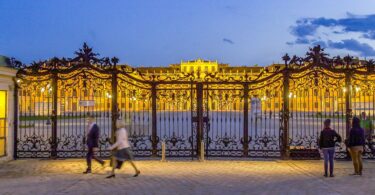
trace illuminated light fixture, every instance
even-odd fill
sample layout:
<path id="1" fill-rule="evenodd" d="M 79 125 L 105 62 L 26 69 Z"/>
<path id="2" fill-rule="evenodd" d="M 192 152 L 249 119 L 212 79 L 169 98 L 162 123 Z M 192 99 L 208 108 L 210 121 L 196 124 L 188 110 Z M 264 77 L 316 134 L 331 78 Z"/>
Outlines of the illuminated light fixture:
<path id="1" fill-rule="evenodd" d="M 41 92 L 44 92 L 45 90 L 45 88 L 43 86 L 41 89 Z"/>
<path id="2" fill-rule="evenodd" d="M 108 98 L 112 98 L 112 95 L 107 92 L 106 93 L 106 97 Z"/>
<path id="3" fill-rule="evenodd" d="M 45 87 L 50 88 L 50 84 L 46 84 L 48 85 Z"/>
<path id="4" fill-rule="evenodd" d="M 291 92 L 289 95 L 289 97 L 290 99 L 293 95 Z"/>
<path id="5" fill-rule="evenodd" d="M 347 90 L 344 86 L 343 88 L 343 92 L 346 92 Z"/>
<path id="6" fill-rule="evenodd" d="M 19 82 L 22 80 L 18 79 L 16 81 L 17 83 L 21 83 Z"/>
<path id="7" fill-rule="evenodd" d="M 296 98 L 296 95 L 294 95 L 294 98 Z"/>
<path id="8" fill-rule="evenodd" d="M 355 87 L 356 92 L 360 91 L 360 87 Z"/>

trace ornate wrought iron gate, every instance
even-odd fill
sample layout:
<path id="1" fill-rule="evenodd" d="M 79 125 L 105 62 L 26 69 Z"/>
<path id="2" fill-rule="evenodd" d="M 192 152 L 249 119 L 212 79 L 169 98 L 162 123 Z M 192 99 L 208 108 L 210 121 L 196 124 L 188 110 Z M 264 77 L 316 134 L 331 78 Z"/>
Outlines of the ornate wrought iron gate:
<path id="1" fill-rule="evenodd" d="M 343 59 L 338 57 L 328 58 L 319 46 L 310 50 L 305 58 L 283 56 L 284 64 L 267 67 L 256 73 L 208 72 L 146 73 L 130 67 L 117 65 L 118 59 L 98 58 L 86 44 L 78 51 L 73 59 L 53 59 L 32 64 L 28 66 L 16 63 L 14 67 L 19 68 L 16 81 L 16 108 L 15 117 L 19 119 L 15 121 L 15 158 L 54 158 L 81 157 L 85 155 L 86 117 L 88 113 L 94 115 L 101 130 L 100 143 L 100 155 L 109 156 L 108 146 L 114 139 L 115 126 L 116 120 L 125 120 L 133 148 L 137 156 L 160 156 L 162 140 L 166 143 L 167 156 L 186 157 L 199 157 L 201 140 L 205 143 L 205 155 L 211 157 L 277 157 L 288 158 L 290 153 L 296 150 L 307 151 L 316 150 L 318 137 L 324 119 L 329 118 L 333 121 L 332 127 L 345 138 L 348 134 L 352 116 L 358 116 L 365 111 L 372 121 L 375 114 L 375 101 L 374 94 L 375 74 L 373 61 L 357 61 L 348 56 Z M 371 131 L 366 148 L 365 158 L 374 158 Z M 346 147 L 341 143 L 337 149 L 337 158 L 347 158 Z"/>

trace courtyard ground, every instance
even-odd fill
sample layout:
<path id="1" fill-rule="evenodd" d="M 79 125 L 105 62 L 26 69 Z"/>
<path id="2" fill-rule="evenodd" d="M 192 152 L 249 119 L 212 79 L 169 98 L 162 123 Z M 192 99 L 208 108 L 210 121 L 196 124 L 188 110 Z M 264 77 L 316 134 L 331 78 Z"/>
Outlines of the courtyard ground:
<path id="1" fill-rule="evenodd" d="M 136 161 L 141 171 L 141 176 L 133 178 L 133 170 L 127 163 L 114 179 L 105 179 L 110 169 L 109 167 L 104 168 L 94 163 L 93 174 L 87 175 L 82 174 L 85 168 L 85 161 L 81 159 L 68 160 L 18 160 L 0 164 L 0 194 L 123 194 L 231 194 L 299 194 L 375 194 L 375 161 L 365 161 L 364 176 L 348 176 L 353 171 L 351 161 L 336 161 L 335 178 L 323 178 L 322 173 L 322 161 L 291 161 L 269 160 L 210 160 L 203 162 L 184 160 L 171 160 L 167 162 L 161 162 L 157 160 L 140 160 Z"/>

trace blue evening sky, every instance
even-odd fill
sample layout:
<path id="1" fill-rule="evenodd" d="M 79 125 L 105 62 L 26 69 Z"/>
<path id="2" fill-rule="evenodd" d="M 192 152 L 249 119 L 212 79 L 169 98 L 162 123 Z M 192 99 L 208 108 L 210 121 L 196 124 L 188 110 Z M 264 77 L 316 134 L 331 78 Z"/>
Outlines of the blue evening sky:
<path id="1" fill-rule="evenodd" d="M 121 63 L 125 63 L 135 66 L 163 66 L 173 63 L 178 63 L 182 60 L 190 60 L 198 58 L 213 60 L 234 65 L 268 65 L 274 62 L 281 62 L 281 56 L 287 52 L 291 54 L 304 55 L 310 45 L 321 44 L 332 55 L 344 55 L 349 54 L 361 57 L 375 58 L 375 1 L 367 0 L 313 0 L 309 1 L 301 0 L 290 0 L 286 1 L 276 0 L 221 0 L 101 0 L 34 0 L 0 0 L 1 15 L 0 20 L 1 29 L 0 36 L 0 54 L 17 58 L 25 63 L 53 57 L 73 57 L 73 54 L 85 41 L 103 56 L 115 56 L 119 58 Z"/>

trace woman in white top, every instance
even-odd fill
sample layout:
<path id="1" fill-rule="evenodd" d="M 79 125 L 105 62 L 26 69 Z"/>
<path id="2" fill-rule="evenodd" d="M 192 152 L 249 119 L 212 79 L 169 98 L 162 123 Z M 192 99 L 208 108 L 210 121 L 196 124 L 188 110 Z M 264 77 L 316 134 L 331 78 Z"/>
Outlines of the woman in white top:
<path id="1" fill-rule="evenodd" d="M 140 173 L 139 169 L 136 166 L 133 161 L 134 159 L 130 144 L 129 144 L 127 131 L 125 127 L 125 122 L 121 120 L 117 120 L 116 125 L 117 129 L 116 134 L 116 143 L 109 147 L 109 150 L 112 150 L 117 149 L 114 155 L 115 160 L 116 160 L 112 169 L 111 175 L 107 176 L 107 178 L 111 178 L 115 177 L 115 168 L 120 169 L 122 165 L 125 160 L 129 160 L 130 163 L 134 169 L 136 173 L 135 173 L 134 177 L 137 177 Z"/>

